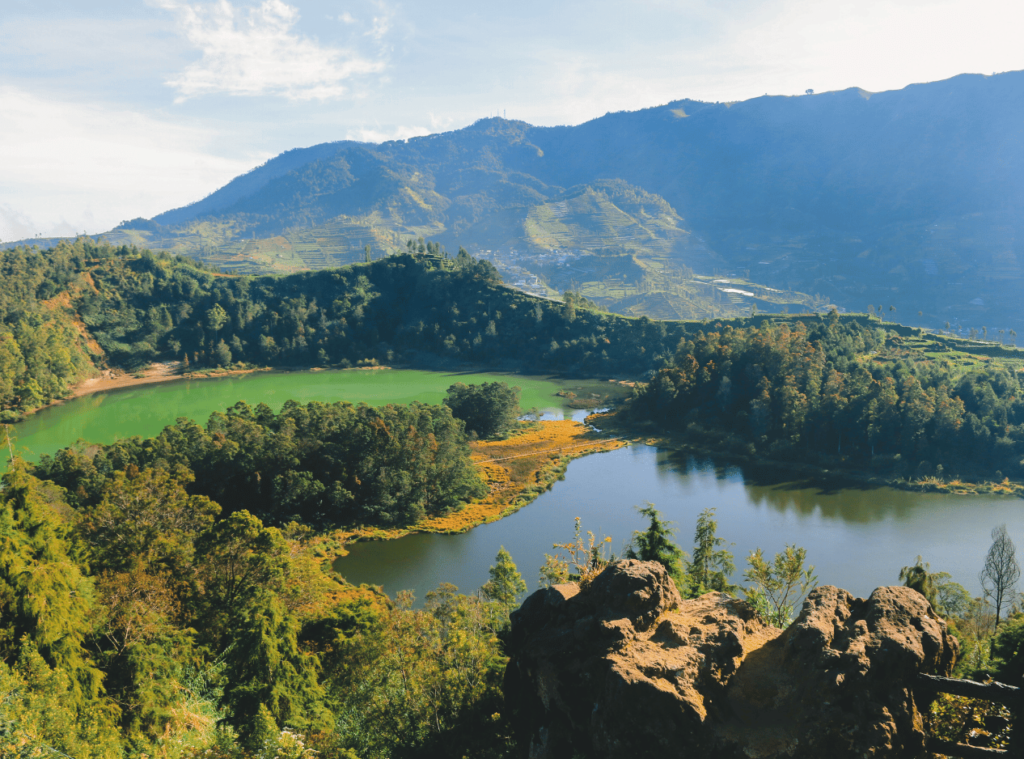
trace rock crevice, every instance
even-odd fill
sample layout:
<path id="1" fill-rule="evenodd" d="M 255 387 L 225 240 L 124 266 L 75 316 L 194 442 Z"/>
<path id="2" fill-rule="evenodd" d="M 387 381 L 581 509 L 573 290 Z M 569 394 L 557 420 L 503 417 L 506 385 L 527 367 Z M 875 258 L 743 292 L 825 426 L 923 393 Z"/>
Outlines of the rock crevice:
<path id="1" fill-rule="evenodd" d="M 533 593 L 513 616 L 505 691 L 507 703 L 524 755 L 537 759 L 582 755 L 597 757 L 645 756 L 692 757 L 911 757 L 923 751 L 926 705 L 918 703 L 911 687 L 916 673 L 949 674 L 957 654 L 956 641 L 920 594 L 903 587 L 878 588 L 868 599 L 859 599 L 836 587 L 819 587 L 810 594 L 798 619 L 784 632 L 764 624 L 747 603 L 716 592 L 684 602 L 661 564 L 624 560 L 605 569 L 584 591 L 572 583 Z"/>

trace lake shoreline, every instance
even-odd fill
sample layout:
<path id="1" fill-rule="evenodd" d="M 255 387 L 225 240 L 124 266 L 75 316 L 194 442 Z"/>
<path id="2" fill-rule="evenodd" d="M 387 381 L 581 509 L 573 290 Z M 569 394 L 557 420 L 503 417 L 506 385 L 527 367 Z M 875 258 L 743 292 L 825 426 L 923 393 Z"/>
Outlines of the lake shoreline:
<path id="1" fill-rule="evenodd" d="M 873 487 L 885 487 L 912 492 L 958 495 L 999 495 L 1024 497 L 1024 483 L 1010 482 L 1007 477 L 1001 482 L 969 482 L 956 479 L 947 482 L 934 477 L 911 481 L 902 477 L 888 477 L 860 469 L 839 467 L 831 468 L 817 464 L 739 453 L 702 444 L 686 438 L 684 433 L 675 433 L 658 428 L 650 422 L 639 423 L 623 420 L 614 410 L 601 414 L 595 414 L 587 418 L 588 423 L 608 426 L 608 430 L 629 438 L 632 442 L 661 447 L 677 452 L 710 457 L 720 461 L 789 472 L 812 481 Z"/>
<path id="2" fill-rule="evenodd" d="M 232 376 L 242 376 L 257 373 L 276 373 L 287 374 L 301 372 L 393 370 L 392 366 L 336 367 L 305 366 L 301 367 L 251 367 L 232 369 L 205 369 L 186 373 L 181 371 L 182 362 L 164 362 L 157 364 L 152 364 L 140 373 L 129 373 L 114 369 L 102 370 L 99 375 L 77 382 L 66 397 L 53 400 L 46 404 L 23 412 L 15 424 L 45 409 L 61 405 L 70 401 L 93 394 L 167 382 L 216 379 Z"/>
<path id="3" fill-rule="evenodd" d="M 65 397 L 54 399 L 45 404 L 23 412 L 10 424 L 16 424 L 42 411 L 88 395 L 154 384 L 186 380 L 216 379 L 231 376 L 242 376 L 260 372 L 275 373 L 317 372 L 334 371 L 352 372 L 394 370 L 440 371 L 454 375 L 464 374 L 489 373 L 516 375 L 521 372 L 471 365 L 463 365 L 441 369 L 434 366 L 402 365 L 398 366 L 378 365 L 351 367 L 296 366 L 290 367 L 255 366 L 230 369 L 204 369 L 183 372 L 184 362 L 169 361 L 150 364 L 140 372 L 129 372 L 114 368 L 101 370 L 97 376 L 89 377 L 76 383 Z M 608 383 L 624 387 L 632 387 L 633 383 L 628 380 L 571 377 L 567 375 L 552 374 L 547 376 L 556 380 L 578 381 L 582 379 Z"/>
<path id="4" fill-rule="evenodd" d="M 467 504 L 460 510 L 443 516 L 429 518 L 412 525 L 391 529 L 375 527 L 332 530 L 322 536 L 321 556 L 333 560 L 347 555 L 346 545 L 363 541 L 399 539 L 415 533 L 461 534 L 479 526 L 497 521 L 513 514 L 528 505 L 562 479 L 570 462 L 588 455 L 625 447 L 629 442 L 623 439 L 603 435 L 584 423 L 568 420 L 550 420 L 530 423 L 522 434 L 498 441 L 475 441 L 471 443 L 471 457 L 489 488 L 488 494 Z"/>

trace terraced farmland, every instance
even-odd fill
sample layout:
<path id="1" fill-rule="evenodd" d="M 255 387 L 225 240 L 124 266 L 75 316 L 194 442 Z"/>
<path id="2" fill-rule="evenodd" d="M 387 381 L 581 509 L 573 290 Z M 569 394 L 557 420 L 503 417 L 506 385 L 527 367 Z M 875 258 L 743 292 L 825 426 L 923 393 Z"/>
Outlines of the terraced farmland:
<path id="1" fill-rule="evenodd" d="M 681 227 L 682 219 L 675 214 L 658 217 L 637 218 L 617 207 L 607 195 L 588 187 L 584 192 L 570 199 L 546 203 L 530 208 L 523 225 L 526 244 L 541 248 L 576 248 L 592 250 L 619 248 L 630 250 L 641 250 L 654 257 L 669 256 L 688 245 L 690 233 Z"/>

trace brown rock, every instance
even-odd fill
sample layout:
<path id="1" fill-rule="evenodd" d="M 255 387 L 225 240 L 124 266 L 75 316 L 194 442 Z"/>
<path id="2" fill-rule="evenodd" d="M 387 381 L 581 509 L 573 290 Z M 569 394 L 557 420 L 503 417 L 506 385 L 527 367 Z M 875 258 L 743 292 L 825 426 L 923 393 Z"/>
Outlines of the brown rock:
<path id="1" fill-rule="evenodd" d="M 506 699 L 524 755 L 538 759 L 582 755 L 597 757 L 854 757 L 914 756 L 923 746 L 924 717 L 910 686 L 916 672 L 949 673 L 957 646 L 922 596 L 906 587 L 879 588 L 866 601 L 834 587 L 817 588 L 809 597 L 799 618 L 784 633 L 762 623 L 746 603 L 718 593 L 683 602 L 662 565 L 628 560 L 609 567 L 583 591 L 571 584 L 534 592 L 514 615 L 506 676 Z"/>

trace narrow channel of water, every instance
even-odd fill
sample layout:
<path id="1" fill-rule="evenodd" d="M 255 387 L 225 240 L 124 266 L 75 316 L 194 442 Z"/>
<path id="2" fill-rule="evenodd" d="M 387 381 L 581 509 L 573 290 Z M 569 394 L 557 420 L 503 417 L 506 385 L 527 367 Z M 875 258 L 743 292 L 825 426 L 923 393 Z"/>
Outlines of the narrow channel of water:
<path id="1" fill-rule="evenodd" d="M 337 560 L 334 567 L 351 582 L 378 584 L 389 594 L 412 588 L 419 599 L 441 582 L 455 583 L 462 592 L 473 592 L 488 580 L 488 569 L 501 545 L 509 550 L 532 591 L 538 587 L 538 571 L 553 543 L 571 540 L 574 517 L 581 516 L 584 530 L 611 536 L 617 554 L 631 534 L 645 525 L 632 506 L 650 501 L 678 527 L 677 543 L 689 549 L 697 516 L 704 508 L 717 508 L 718 535 L 728 541 L 736 559 L 738 582 L 750 552 L 759 546 L 771 557 L 788 543 L 808 548 L 808 561 L 816 566 L 820 583 L 837 585 L 863 597 L 878 586 L 897 584 L 899 571 L 921 554 L 934 571 L 947 571 L 973 594 L 980 593 L 977 576 L 989 547 L 991 527 L 1006 522 L 1016 543 L 1024 549 L 1024 502 L 1017 498 L 997 496 L 957 496 L 908 492 L 886 488 L 831 487 L 771 479 L 771 474 L 716 467 L 712 462 L 640 445 L 574 460 L 562 481 L 515 515 L 460 535 L 413 535 L 399 540 L 354 544 L 348 556 Z"/>

